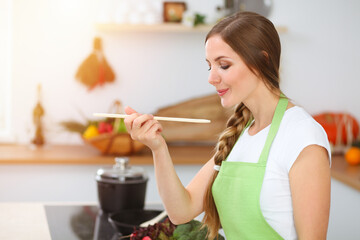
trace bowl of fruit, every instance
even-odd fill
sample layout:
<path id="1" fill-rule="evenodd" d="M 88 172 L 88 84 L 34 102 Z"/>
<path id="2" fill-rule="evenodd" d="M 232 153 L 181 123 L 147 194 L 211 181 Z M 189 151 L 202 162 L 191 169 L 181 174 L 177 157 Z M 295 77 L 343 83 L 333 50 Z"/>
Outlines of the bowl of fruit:
<path id="1" fill-rule="evenodd" d="M 104 118 L 106 119 L 92 120 L 88 120 L 86 124 L 84 124 L 74 121 L 64 121 L 60 123 L 66 130 L 80 134 L 85 144 L 91 145 L 100 151 L 104 155 L 111 155 L 122 156 L 131 155 L 143 149 L 145 145 L 139 142 L 132 139 L 130 135 L 127 131 L 124 123 L 124 119 Z M 114 105 L 118 110 L 122 104 L 118 101 L 115 101 Z"/>
<path id="2" fill-rule="evenodd" d="M 133 140 L 130 135 L 126 131 L 125 127 L 116 128 L 113 127 L 114 125 L 105 120 L 106 121 L 101 121 L 97 124 L 89 125 L 85 131 L 82 135 L 83 141 L 88 144 L 98 149 L 102 154 L 109 155 L 132 155 L 140 150 L 145 146 L 141 143 Z M 121 125 L 124 125 L 123 120 L 124 119 L 120 119 Z"/>

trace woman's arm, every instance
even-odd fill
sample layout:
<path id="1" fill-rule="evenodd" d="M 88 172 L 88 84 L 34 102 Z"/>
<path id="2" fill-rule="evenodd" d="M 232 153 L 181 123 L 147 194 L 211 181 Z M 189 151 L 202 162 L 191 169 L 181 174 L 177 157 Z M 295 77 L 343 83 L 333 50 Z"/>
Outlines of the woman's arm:
<path id="1" fill-rule="evenodd" d="M 300 154 L 290 170 L 289 175 L 296 231 L 300 240 L 315 240 L 326 239 L 329 218 L 330 206 L 330 190 L 331 180 L 328 154 L 325 148 L 317 145 L 310 145 L 303 150 Z"/>
<path id="2" fill-rule="evenodd" d="M 165 141 L 161 135 L 162 127 L 151 115 L 143 115 L 136 113 L 132 108 L 126 108 L 125 111 L 129 116 L 125 118 L 125 124 L 132 138 L 141 142 L 148 146 L 152 151 L 154 162 L 155 174 L 159 193 L 169 217 L 174 224 L 179 224 L 187 222 L 191 220 L 203 211 L 203 199 L 214 170 L 213 167 L 214 164 L 212 160 L 209 160 L 185 189 L 177 175 L 173 164 Z"/>
<path id="3" fill-rule="evenodd" d="M 214 163 L 212 159 L 207 162 L 200 170 L 185 189 L 176 173 L 167 149 L 162 149 L 153 153 L 156 179 L 159 193 L 165 206 L 165 208 L 171 220 L 174 224 L 180 224 L 188 222 L 200 214 L 203 210 L 203 200 L 214 169 L 213 170 Z"/>

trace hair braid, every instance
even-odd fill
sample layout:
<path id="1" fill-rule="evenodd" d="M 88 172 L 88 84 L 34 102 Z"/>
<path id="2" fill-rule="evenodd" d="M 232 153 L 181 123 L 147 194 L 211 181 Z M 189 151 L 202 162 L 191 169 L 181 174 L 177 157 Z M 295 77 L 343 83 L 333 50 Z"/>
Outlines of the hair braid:
<path id="1" fill-rule="evenodd" d="M 214 158 L 214 163 L 217 165 L 221 165 L 222 161 L 224 161 L 230 152 L 236 141 L 247 123 L 252 117 L 250 110 L 242 103 L 235 108 L 234 114 L 229 118 L 227 123 L 227 127 L 222 133 L 219 138 L 218 142 L 216 146 L 216 152 Z M 209 229 L 208 236 L 210 239 L 214 239 L 218 235 L 218 231 L 220 227 L 220 222 L 218 214 L 210 187 L 208 187 L 204 200 L 204 209 L 207 209 L 209 211 L 205 211 L 205 215 L 203 219 L 203 223 L 207 225 Z M 210 184 L 212 186 L 218 174 L 218 171 L 214 171 Z"/>

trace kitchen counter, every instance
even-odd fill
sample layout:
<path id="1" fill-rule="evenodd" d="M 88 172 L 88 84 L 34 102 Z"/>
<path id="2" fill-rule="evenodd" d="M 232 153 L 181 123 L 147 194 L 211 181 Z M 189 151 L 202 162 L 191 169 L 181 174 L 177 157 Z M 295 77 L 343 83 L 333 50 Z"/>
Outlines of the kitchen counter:
<path id="1" fill-rule="evenodd" d="M 45 210 L 43 205 L 38 203 L 0 203 L 0 210 L 1 214 L 0 223 L 0 239 L 31 239 L 44 240 L 51 239 L 46 217 Z"/>
<path id="2" fill-rule="evenodd" d="M 100 209 L 96 202 L 52 202 L 48 203 L 0 203 L 0 210 L 1 214 L 0 223 L 0 239 L 18 239 L 51 240 L 57 240 L 68 239 L 66 240 L 85 239 L 97 240 L 104 239 L 118 239 L 120 235 L 110 224 L 107 219 L 109 216 L 98 210 Z M 150 209 L 163 210 L 162 205 L 157 203 L 146 204 L 145 209 Z"/>
<path id="3" fill-rule="evenodd" d="M 102 155 L 93 147 L 85 145 L 47 145 L 42 148 L 35 149 L 25 145 L 0 145 L 0 164 L 67 164 L 65 165 L 74 164 L 114 164 L 114 156 L 106 156 Z M 171 154 L 174 164 L 184 164 L 188 165 L 195 164 L 204 164 L 210 159 L 213 153 L 213 146 L 169 146 L 169 150 Z M 360 166 L 349 166 L 342 155 L 334 155 L 332 158 L 332 166 L 331 171 L 332 177 L 347 185 L 360 191 Z M 130 160 L 132 164 L 151 165 L 153 164 L 152 156 L 150 151 L 148 148 L 144 148 L 143 150 L 134 155 L 130 156 Z"/>
<path id="4" fill-rule="evenodd" d="M 354 166 L 349 165 L 345 160 L 343 155 L 333 155 L 332 157 L 331 176 L 335 179 L 359 191 L 360 191 L 360 165 Z"/>
<path id="5" fill-rule="evenodd" d="M 36 148 L 28 145 L 0 145 L 0 164 L 114 164 L 114 156 L 107 156 L 103 155 L 93 147 L 86 145 L 46 145 L 40 148 Z M 212 157 L 213 146 L 169 146 L 169 150 L 171 154 L 174 164 L 204 164 Z M 131 162 L 133 164 L 153 164 L 152 154 L 148 148 L 144 148 L 139 152 L 130 156 Z"/>

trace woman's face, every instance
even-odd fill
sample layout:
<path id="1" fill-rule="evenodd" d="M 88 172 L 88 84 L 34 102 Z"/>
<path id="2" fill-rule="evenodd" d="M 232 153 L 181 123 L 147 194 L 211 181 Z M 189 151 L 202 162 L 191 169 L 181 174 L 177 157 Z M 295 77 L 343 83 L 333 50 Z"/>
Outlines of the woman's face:
<path id="1" fill-rule="evenodd" d="M 245 101 L 256 89 L 261 80 L 250 70 L 236 52 L 226 43 L 222 39 L 219 35 L 214 35 L 208 39 L 205 46 L 206 54 L 206 60 L 209 65 L 209 77 L 208 79 L 209 83 L 215 87 L 217 92 L 221 99 L 221 103 L 223 107 L 228 108 Z"/>

